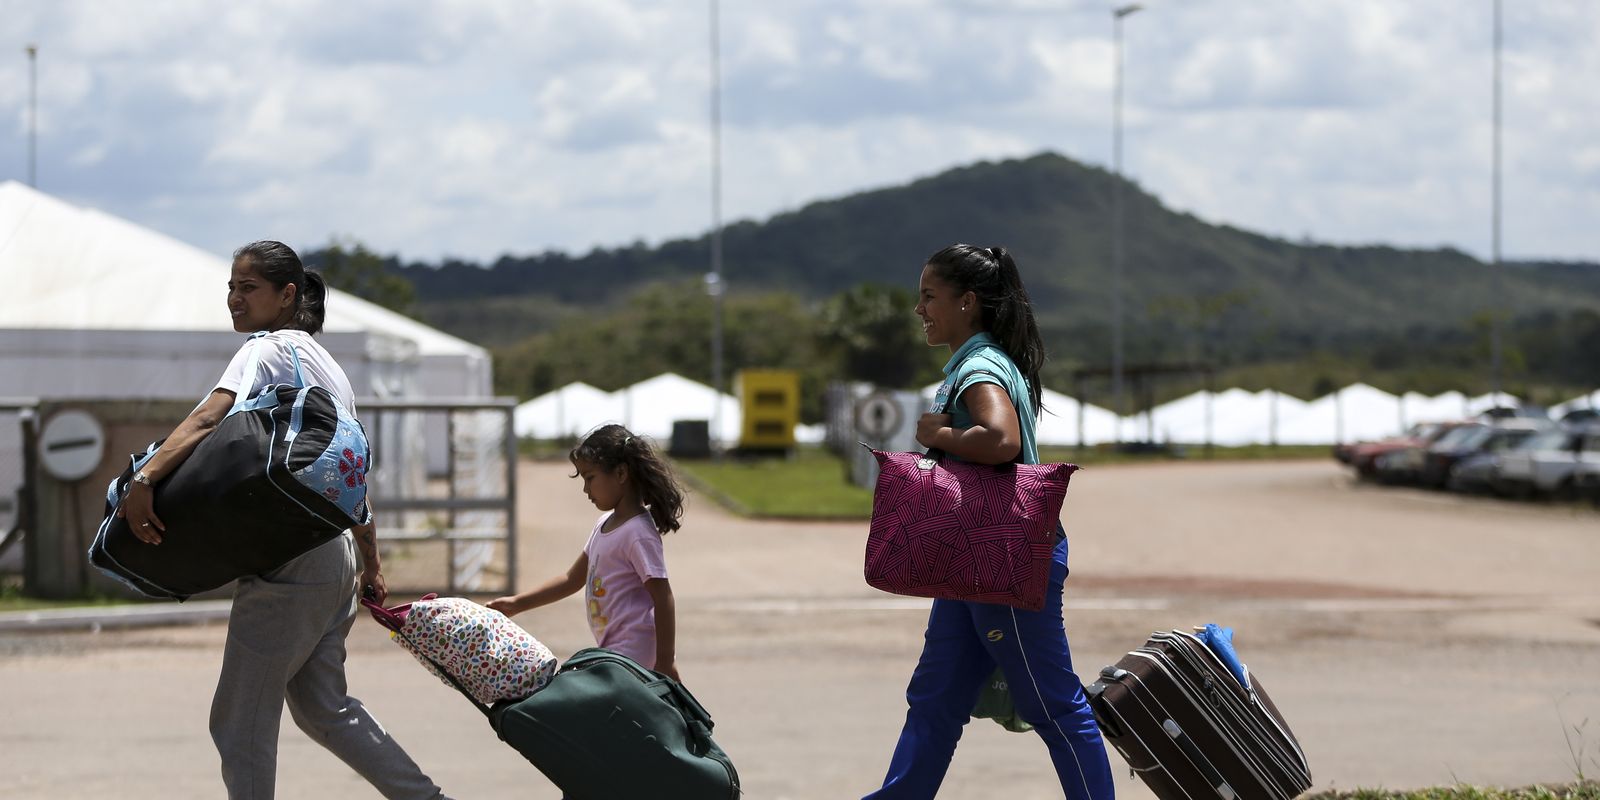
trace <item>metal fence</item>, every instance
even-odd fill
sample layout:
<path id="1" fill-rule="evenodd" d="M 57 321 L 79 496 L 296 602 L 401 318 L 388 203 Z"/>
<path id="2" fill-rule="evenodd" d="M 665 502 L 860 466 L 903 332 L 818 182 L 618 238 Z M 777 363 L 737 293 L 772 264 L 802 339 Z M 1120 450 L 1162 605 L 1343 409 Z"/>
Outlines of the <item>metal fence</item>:
<path id="1" fill-rule="evenodd" d="M 368 483 L 376 518 L 386 581 L 394 593 L 425 591 L 507 593 L 516 587 L 516 439 L 513 428 L 514 399 L 487 400 L 365 401 L 358 403 L 374 456 Z M 445 447 L 442 472 L 428 467 L 439 460 L 429 447 Z M 443 436 L 429 435 L 442 428 Z"/>
<path id="2" fill-rule="evenodd" d="M 24 508 L 27 498 L 24 493 L 28 464 L 25 444 L 31 437 L 36 420 L 37 400 L 18 398 L 0 398 L 0 576 L 18 575 L 24 571 L 24 549 L 20 542 L 23 536 Z"/>

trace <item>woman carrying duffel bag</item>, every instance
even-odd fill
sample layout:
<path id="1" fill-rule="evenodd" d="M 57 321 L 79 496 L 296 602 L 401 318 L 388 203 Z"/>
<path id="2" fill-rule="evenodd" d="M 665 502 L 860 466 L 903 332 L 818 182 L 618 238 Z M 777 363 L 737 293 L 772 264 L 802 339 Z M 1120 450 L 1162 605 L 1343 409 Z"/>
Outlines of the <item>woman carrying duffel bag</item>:
<path id="1" fill-rule="evenodd" d="M 375 528 L 370 519 L 268 572 L 237 580 L 222 668 L 212 706 L 210 724 L 229 798 L 270 798 L 274 796 L 278 731 L 285 702 L 296 724 L 313 740 L 330 750 L 388 798 L 442 799 L 442 792 L 356 699 L 348 696 L 344 669 L 345 640 L 356 616 L 358 586 L 367 586 L 380 604 L 387 593 L 380 569 Z M 344 371 L 313 337 L 323 326 L 326 285 L 319 274 L 306 271 L 293 249 L 276 241 L 258 241 L 240 248 L 234 255 L 226 302 L 236 331 L 255 335 L 240 349 L 207 398 L 161 444 L 129 481 L 117 512 L 140 540 L 159 549 L 164 527 L 155 505 L 153 488 L 174 471 L 234 408 L 238 394 L 273 385 L 323 386 L 352 417 L 355 397 Z"/>

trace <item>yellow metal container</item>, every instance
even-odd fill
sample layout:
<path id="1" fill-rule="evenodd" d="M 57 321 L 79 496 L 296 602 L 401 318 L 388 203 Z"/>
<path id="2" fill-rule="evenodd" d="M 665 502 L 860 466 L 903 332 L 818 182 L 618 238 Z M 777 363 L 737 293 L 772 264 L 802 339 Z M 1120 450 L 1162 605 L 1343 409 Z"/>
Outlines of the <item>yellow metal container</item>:
<path id="1" fill-rule="evenodd" d="M 739 372 L 734 380 L 742 411 L 742 424 L 739 446 L 743 449 L 789 449 L 795 446 L 795 428 L 799 421 L 800 405 L 800 377 L 798 372 L 790 370 L 747 369 Z"/>

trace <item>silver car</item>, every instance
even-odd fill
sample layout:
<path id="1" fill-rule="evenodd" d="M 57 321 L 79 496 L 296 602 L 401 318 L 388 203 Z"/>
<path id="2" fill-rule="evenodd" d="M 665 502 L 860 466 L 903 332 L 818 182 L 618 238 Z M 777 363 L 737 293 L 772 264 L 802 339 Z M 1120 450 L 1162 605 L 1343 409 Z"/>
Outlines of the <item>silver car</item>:
<path id="1" fill-rule="evenodd" d="M 1536 434 L 1502 455 L 1494 484 L 1496 491 L 1507 495 L 1520 497 L 1539 496 L 1573 497 L 1578 491 L 1578 476 L 1600 468 L 1600 427 L 1587 426 L 1580 428 L 1560 428 Z"/>

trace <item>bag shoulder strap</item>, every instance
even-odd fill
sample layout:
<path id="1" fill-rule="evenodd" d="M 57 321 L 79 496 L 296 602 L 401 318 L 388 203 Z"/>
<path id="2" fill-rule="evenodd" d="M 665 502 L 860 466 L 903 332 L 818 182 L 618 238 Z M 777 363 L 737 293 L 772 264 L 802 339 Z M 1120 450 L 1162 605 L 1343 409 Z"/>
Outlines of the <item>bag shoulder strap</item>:
<path id="1" fill-rule="evenodd" d="M 264 345 L 263 339 L 271 332 L 267 331 L 258 331 L 251 334 L 248 339 L 251 348 L 244 367 L 241 383 L 233 406 L 229 413 L 236 411 L 252 399 L 261 357 L 261 349 Z M 303 388 L 307 386 L 297 348 L 291 341 L 289 344 L 296 388 Z"/>
<path id="2" fill-rule="evenodd" d="M 256 376 L 260 362 L 260 350 L 263 344 L 261 340 L 270 332 L 258 331 L 251 334 L 248 338 L 250 351 L 243 368 L 240 385 L 236 393 L 236 400 L 230 412 L 236 411 L 250 400 L 255 387 Z"/>

